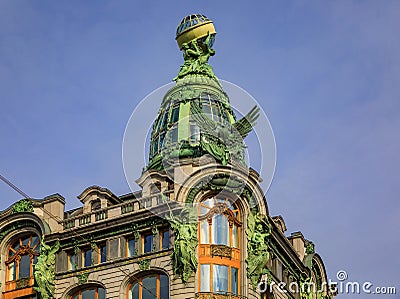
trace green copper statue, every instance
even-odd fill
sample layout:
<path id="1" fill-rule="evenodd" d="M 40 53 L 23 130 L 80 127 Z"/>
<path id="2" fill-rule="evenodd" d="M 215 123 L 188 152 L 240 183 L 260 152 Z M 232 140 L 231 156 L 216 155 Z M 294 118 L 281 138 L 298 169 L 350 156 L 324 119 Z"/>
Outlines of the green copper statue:
<path id="1" fill-rule="evenodd" d="M 47 245 L 42 238 L 40 249 L 40 254 L 37 262 L 34 268 L 35 268 L 34 276 L 35 278 L 36 287 L 33 288 L 40 293 L 42 299 L 52 299 L 54 294 L 55 286 L 54 282 L 55 276 L 55 261 L 56 253 L 59 249 L 61 244 L 57 241 L 51 246 Z"/>
<path id="2" fill-rule="evenodd" d="M 268 273 L 267 264 L 269 260 L 270 256 L 268 250 L 268 239 L 271 232 L 271 228 L 264 223 L 261 219 L 261 217 L 258 213 L 254 214 L 250 212 L 248 219 L 248 227 L 246 231 L 248 242 L 247 248 L 248 250 L 248 256 L 246 260 L 247 264 L 247 275 L 249 278 L 253 287 L 256 288 L 261 279 L 263 275 Z"/>
<path id="3" fill-rule="evenodd" d="M 244 152 L 245 146 L 243 140 L 251 131 L 259 115 L 259 107 L 255 106 L 242 118 L 233 124 L 231 125 L 228 121 L 221 119 L 219 121 L 215 121 L 209 118 L 195 102 L 191 102 L 191 114 L 201 131 L 200 145 L 203 150 L 213 156 L 217 160 L 226 165 L 231 157 L 235 160 L 245 165 L 244 158 Z"/>
<path id="4" fill-rule="evenodd" d="M 183 207 L 179 215 L 174 215 L 170 209 L 170 215 L 165 215 L 175 233 L 174 248 L 172 256 L 174 273 L 180 276 L 183 282 L 186 283 L 193 273 L 196 272 L 198 263 L 196 255 L 196 248 L 198 244 L 197 233 L 197 217 L 191 208 L 187 207 Z"/>
<path id="5" fill-rule="evenodd" d="M 207 39 L 199 38 L 191 41 L 182 45 L 183 54 L 184 60 L 184 64 L 182 65 L 178 74 L 173 80 L 176 81 L 190 74 L 204 75 L 216 79 L 216 77 L 211 67 L 208 63 L 209 57 L 215 55 L 215 50 L 211 48 L 210 43 L 210 38 L 211 36 L 209 32 L 206 38 Z"/>

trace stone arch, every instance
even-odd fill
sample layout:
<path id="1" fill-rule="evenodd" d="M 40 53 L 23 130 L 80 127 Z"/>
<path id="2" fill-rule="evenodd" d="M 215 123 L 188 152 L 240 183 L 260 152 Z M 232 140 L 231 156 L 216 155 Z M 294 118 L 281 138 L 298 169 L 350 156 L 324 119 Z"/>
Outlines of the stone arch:
<path id="1" fill-rule="evenodd" d="M 232 168 L 228 166 L 214 165 L 208 165 L 196 171 L 187 178 L 176 192 L 178 201 L 183 201 L 187 203 L 192 203 L 198 201 L 199 196 L 202 192 L 217 191 L 222 190 L 231 193 L 236 194 L 236 196 L 246 198 L 251 209 L 256 208 L 261 214 L 268 215 L 267 201 L 258 183 L 259 179 L 258 175 L 254 170 L 250 170 L 248 173 L 240 168 Z"/>

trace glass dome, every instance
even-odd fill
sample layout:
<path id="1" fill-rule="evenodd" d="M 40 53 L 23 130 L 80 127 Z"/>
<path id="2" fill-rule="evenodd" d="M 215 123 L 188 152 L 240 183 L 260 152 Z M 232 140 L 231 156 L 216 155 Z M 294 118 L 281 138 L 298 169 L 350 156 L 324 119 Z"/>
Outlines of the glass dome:
<path id="1" fill-rule="evenodd" d="M 184 43 L 188 43 L 194 40 L 201 40 L 206 38 L 209 33 L 211 36 L 209 43 L 209 46 L 212 47 L 215 39 L 216 32 L 212 21 L 205 16 L 200 14 L 194 14 L 186 17 L 181 21 L 177 28 L 176 33 L 176 40 L 181 51 Z"/>
<path id="2" fill-rule="evenodd" d="M 151 136 L 150 159 L 160 153 L 167 139 L 170 145 L 175 145 L 182 141 L 186 141 L 192 145 L 196 145 L 199 143 L 200 135 L 200 130 L 196 123 L 190 114 L 190 107 L 191 103 L 196 103 L 209 118 L 217 122 L 221 120 L 232 123 L 233 117 L 230 110 L 225 107 L 213 94 L 207 93 L 202 93 L 199 97 L 192 99 L 186 103 L 183 101 L 167 101 L 160 111 L 153 125 L 153 131 Z"/>
<path id="3" fill-rule="evenodd" d="M 177 37 L 184 32 L 190 29 L 205 23 L 211 23 L 212 21 L 205 16 L 200 14 L 194 14 L 184 17 L 178 26 L 176 32 L 176 37 Z"/>

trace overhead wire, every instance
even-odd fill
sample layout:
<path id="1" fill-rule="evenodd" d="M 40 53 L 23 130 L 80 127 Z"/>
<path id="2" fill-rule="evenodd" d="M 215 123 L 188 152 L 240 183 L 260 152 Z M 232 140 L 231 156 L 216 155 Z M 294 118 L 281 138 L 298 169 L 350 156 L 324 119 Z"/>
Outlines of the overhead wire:
<path id="1" fill-rule="evenodd" d="M 154 295 L 156 299 L 164 299 L 156 294 L 150 289 L 145 286 L 138 277 L 134 275 L 130 272 L 126 272 L 126 269 L 122 268 L 119 266 L 116 267 L 123 272 L 125 274 L 131 277 L 144 289 L 152 295 Z M 28 195 L 19 188 L 9 180 L 0 174 L 0 179 L 15 191 L 27 199 L 34 199 Z M 44 208 L 41 210 L 58 223 L 61 224 L 63 223 L 63 219 L 46 210 Z M 91 241 L 86 238 L 74 230 L 70 231 L 76 236 L 82 239 L 82 240 L 91 244 Z M 115 260 L 109 256 L 105 255 L 106 261 L 115 262 Z M 100 253 L 98 247 L 93 248 L 91 249 L 98 253 L 96 254 L 100 254 L 100 258 L 102 255 L 101 251 Z"/>

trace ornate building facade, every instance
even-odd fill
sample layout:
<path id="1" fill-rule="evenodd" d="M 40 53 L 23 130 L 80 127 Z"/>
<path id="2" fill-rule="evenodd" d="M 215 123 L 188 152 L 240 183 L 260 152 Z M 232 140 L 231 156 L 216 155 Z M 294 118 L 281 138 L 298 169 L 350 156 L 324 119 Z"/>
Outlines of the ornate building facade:
<path id="1" fill-rule="evenodd" d="M 58 193 L 39 200 L 22 199 L 0 214 L 0 291 L 2 299 L 27 298 L 87 299 L 214 298 L 297 298 L 334 298 L 327 283 L 325 267 L 320 257 L 314 250 L 314 245 L 299 232 L 285 236 L 286 227 L 282 216 L 270 216 L 258 173 L 247 166 L 244 157 L 244 138 L 248 135 L 257 119 L 259 108 L 255 107 L 242 119 L 237 120 L 226 94 L 207 60 L 216 53 L 212 48 L 215 38 L 215 29 L 212 21 L 201 15 L 190 15 L 178 25 L 176 40 L 184 55 L 184 63 L 175 79 L 176 83 L 164 96 L 152 130 L 148 164 L 137 182 L 141 190 L 118 197 L 107 189 L 96 186 L 86 188 L 78 197 L 83 205 L 79 208 L 65 212 L 65 199 Z"/>

